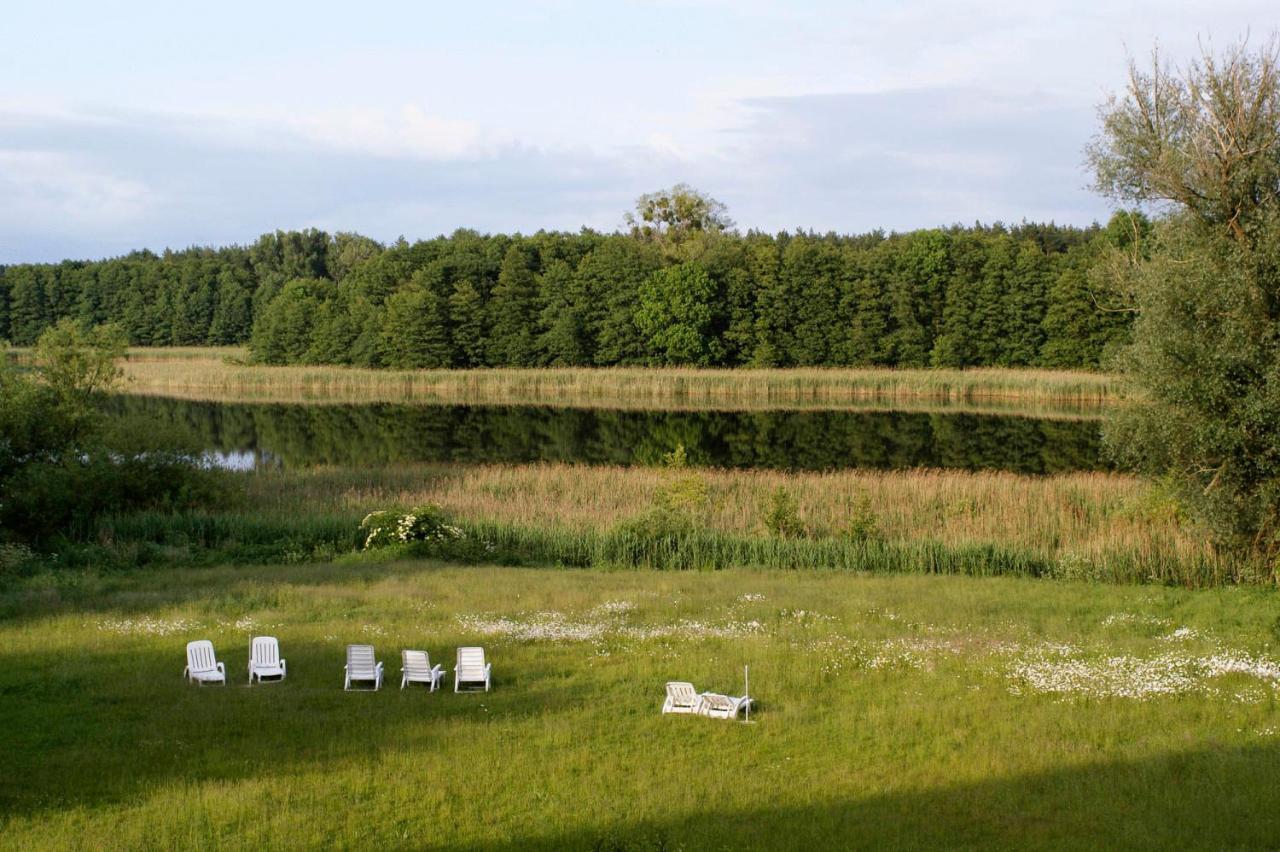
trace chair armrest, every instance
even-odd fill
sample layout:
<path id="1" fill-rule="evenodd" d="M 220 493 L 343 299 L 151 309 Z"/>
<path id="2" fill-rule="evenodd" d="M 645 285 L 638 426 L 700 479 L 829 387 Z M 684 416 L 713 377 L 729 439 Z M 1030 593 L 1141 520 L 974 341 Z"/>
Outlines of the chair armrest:
<path id="1" fill-rule="evenodd" d="M 349 669 L 350 668 L 346 665 L 344 665 L 343 670 L 344 668 L 344 672 L 348 671 Z"/>
<path id="2" fill-rule="evenodd" d="M 431 670 L 433 677 L 443 676 L 445 672 L 441 664 L 435 664 Z"/>
<path id="3" fill-rule="evenodd" d="M 486 677 L 490 676 L 491 670 L 491 664 L 487 662 L 484 669 Z"/>
<path id="4" fill-rule="evenodd" d="M 280 665 L 282 672 L 287 673 L 287 665 L 285 659 L 280 659 Z"/>
<path id="5" fill-rule="evenodd" d="M 383 671 L 383 663 L 380 661 L 376 663 L 375 669 L 378 673 Z"/>

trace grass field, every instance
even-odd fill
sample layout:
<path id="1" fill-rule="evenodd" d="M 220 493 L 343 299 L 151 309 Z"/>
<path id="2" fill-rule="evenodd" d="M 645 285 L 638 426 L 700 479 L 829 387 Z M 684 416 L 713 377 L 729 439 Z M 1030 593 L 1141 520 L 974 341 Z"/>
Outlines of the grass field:
<path id="1" fill-rule="evenodd" d="M 1089 414 L 1120 398 L 1121 388 L 1116 376 L 1086 372 L 1021 369 L 926 370 L 889 369 L 754 369 L 710 370 L 668 368 L 419 370 L 411 371 L 377 370 L 326 366 L 265 367 L 244 364 L 245 350 L 236 348 L 134 348 L 125 365 L 128 392 L 220 401 L 419 401 L 485 404 L 528 404 L 644 408 L 756 408 L 841 407 L 852 404 L 945 405 L 1039 414 Z"/>
<path id="2" fill-rule="evenodd" d="M 406 847 L 491 849 L 1036 848 L 1265 848 L 1280 835 L 1280 813 L 1273 806 L 1280 747 L 1280 630 L 1273 591 L 1232 588 L 1200 592 L 1016 580 L 773 572 L 598 572 L 349 562 L 329 565 L 141 572 L 112 576 L 50 574 L 7 586 L 0 630 L 0 847 L 11 849 Z M 483 642 L 494 665 L 495 691 L 486 695 L 398 691 L 398 649 L 422 647 L 451 669 L 454 646 Z M 658 715 L 665 680 L 686 678 L 702 689 L 739 693 L 745 663 L 759 704 L 752 725 Z M 342 693 L 343 645 L 373 642 L 394 683 L 379 695 Z M 291 673 L 286 683 L 248 688 L 243 674 L 249 636 L 278 635 Z M 212 638 L 231 678 L 228 687 L 190 687 L 181 680 L 184 642 Z"/>

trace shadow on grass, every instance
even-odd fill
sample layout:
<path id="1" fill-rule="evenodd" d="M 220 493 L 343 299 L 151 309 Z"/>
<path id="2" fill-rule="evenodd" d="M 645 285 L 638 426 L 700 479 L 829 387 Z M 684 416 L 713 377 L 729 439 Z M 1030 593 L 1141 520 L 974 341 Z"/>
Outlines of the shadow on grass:
<path id="1" fill-rule="evenodd" d="M 1280 743 L 1248 748 L 1203 749 L 1132 762 L 1114 762 L 899 794 L 867 792 L 866 797 L 736 811 L 705 811 L 666 820 L 620 818 L 615 823 L 587 830 L 522 837 L 518 842 L 467 846 L 473 850 L 553 850 L 800 849 L 964 849 L 975 848 L 1172 849 L 1275 849 L 1280 842 L 1280 809 L 1275 808 L 1276 770 L 1280 765 Z M 726 776 L 720 782 L 731 786 L 736 779 Z"/>
<path id="2" fill-rule="evenodd" d="M 286 586 L 310 587 L 351 585 L 354 590 L 364 583 L 402 576 L 469 567 L 465 564 L 435 559 L 371 559 L 323 563 L 165 568 L 155 567 L 95 575 L 71 573 L 12 581 L 0 591 L 0 622 L 15 624 L 33 622 L 61 612 L 92 613 L 142 613 L 159 606 L 173 606 L 227 595 L 248 584 L 271 583 Z M 256 588 L 256 595 L 265 594 L 260 586 Z"/>
<path id="3" fill-rule="evenodd" d="M 435 694 L 422 687 L 400 689 L 400 650 L 389 642 L 375 645 L 386 670 L 383 690 L 343 691 L 344 644 L 287 641 L 282 649 L 291 673 L 284 682 L 247 686 L 247 646 L 218 646 L 218 658 L 226 664 L 227 685 L 192 686 L 182 679 L 184 637 L 166 639 L 173 651 L 89 652 L 78 655 L 0 653 L 0 816 L 124 801 L 166 784 L 282 776 L 355 761 L 375 760 L 380 751 L 412 749 L 430 753 L 467 726 L 551 717 L 574 707 L 571 697 L 545 677 L 496 660 L 493 692 L 454 695 L 450 677 Z M 452 661 L 440 648 L 431 656 L 444 662 L 452 675 Z"/>

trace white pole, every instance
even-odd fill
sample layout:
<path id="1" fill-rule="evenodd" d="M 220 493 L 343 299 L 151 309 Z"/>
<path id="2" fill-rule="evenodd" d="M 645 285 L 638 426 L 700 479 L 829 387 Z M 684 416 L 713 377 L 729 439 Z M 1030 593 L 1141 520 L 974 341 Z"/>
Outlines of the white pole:
<path id="1" fill-rule="evenodd" d="M 751 703 L 749 693 L 749 666 L 744 664 L 744 696 L 746 699 L 745 722 L 750 722 L 750 707 Z"/>

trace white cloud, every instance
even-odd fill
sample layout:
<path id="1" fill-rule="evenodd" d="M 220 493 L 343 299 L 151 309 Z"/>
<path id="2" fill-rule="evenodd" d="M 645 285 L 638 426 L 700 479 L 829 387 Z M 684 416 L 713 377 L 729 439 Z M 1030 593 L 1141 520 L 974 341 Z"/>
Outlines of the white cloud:
<path id="1" fill-rule="evenodd" d="M 395 111 L 362 108 L 332 111 L 284 118 L 284 125 L 308 140 L 337 149 L 382 157 L 445 160 L 492 156 L 505 144 L 511 144 L 512 139 L 496 134 L 486 134 L 477 123 L 430 114 L 415 105 L 406 104 Z"/>
<path id="2" fill-rule="evenodd" d="M 98 169 L 74 156 L 50 151 L 0 150 L 0 196 L 6 199 L 0 207 L 0 221 L 10 226 L 28 228 L 36 224 L 63 229 L 68 224 L 85 228 L 117 226 L 138 219 L 154 201 L 154 194 L 144 182 Z"/>

